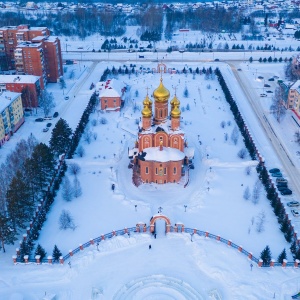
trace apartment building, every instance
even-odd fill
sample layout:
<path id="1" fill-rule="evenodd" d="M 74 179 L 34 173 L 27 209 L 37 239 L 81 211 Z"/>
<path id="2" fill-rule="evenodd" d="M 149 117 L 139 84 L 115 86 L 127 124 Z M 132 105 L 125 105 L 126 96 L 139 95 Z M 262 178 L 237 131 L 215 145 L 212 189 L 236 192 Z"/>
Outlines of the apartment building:
<path id="1" fill-rule="evenodd" d="M 20 42 L 29 41 L 38 36 L 42 36 L 46 37 L 50 35 L 50 30 L 46 27 L 31 27 L 28 25 L 20 25 L 16 26 L 5 26 L 0 28 L 0 55 L 3 59 L 2 65 L 5 64 L 8 69 L 15 69 L 14 58 L 14 51 Z"/>
<path id="2" fill-rule="evenodd" d="M 24 122 L 23 107 L 22 105 L 21 94 L 7 91 L 0 93 L 0 147 L 7 141 L 9 140 L 13 133 L 17 131 Z"/>
<path id="3" fill-rule="evenodd" d="M 58 82 L 59 77 L 63 75 L 61 48 L 60 41 L 57 37 L 50 36 L 50 31 L 45 27 L 31 27 L 27 25 L 20 25 L 18 26 L 9 26 L 0 28 L 0 61 L 2 61 L 2 67 L 6 64 L 9 69 L 16 69 L 18 74 L 25 74 L 41 76 L 45 86 L 47 82 Z M 4 60 L 7 63 L 3 63 Z"/>
<path id="4" fill-rule="evenodd" d="M 290 87 L 288 95 L 288 108 L 292 109 L 300 119 L 300 80 L 298 80 Z"/>
<path id="5" fill-rule="evenodd" d="M 43 81 L 40 76 L 28 75 L 0 75 L 0 92 L 7 91 L 16 92 L 22 94 L 21 99 L 22 97 L 22 104 L 24 108 L 36 108 L 38 105 L 38 98 L 40 91 L 44 89 Z"/>

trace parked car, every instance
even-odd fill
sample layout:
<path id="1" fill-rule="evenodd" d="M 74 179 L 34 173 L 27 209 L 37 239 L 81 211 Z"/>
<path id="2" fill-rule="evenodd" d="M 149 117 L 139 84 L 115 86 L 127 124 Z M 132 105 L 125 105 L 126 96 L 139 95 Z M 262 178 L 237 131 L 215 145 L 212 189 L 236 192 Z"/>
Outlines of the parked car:
<path id="1" fill-rule="evenodd" d="M 265 92 L 267 93 L 273 93 L 273 91 L 269 90 L 267 91 Z"/>
<path id="2" fill-rule="evenodd" d="M 271 176 L 274 177 L 283 177 L 282 174 L 283 173 L 278 172 L 280 173 L 272 173 Z"/>
<path id="3" fill-rule="evenodd" d="M 264 87 L 270 87 L 270 85 L 268 84 L 264 84 Z"/>
<path id="4" fill-rule="evenodd" d="M 52 120 L 52 117 L 51 116 L 47 116 L 42 119 L 46 120 Z"/>
<path id="5" fill-rule="evenodd" d="M 287 182 L 283 182 L 281 183 L 277 183 L 276 185 L 278 189 L 281 188 L 288 188 L 288 186 Z"/>
<path id="6" fill-rule="evenodd" d="M 276 183 L 278 184 L 282 183 L 286 183 L 287 184 L 288 183 L 287 179 L 283 178 L 276 178 Z"/>
<path id="7" fill-rule="evenodd" d="M 57 112 L 56 111 L 53 115 L 53 119 L 54 118 L 58 117 L 59 113 Z"/>
<path id="8" fill-rule="evenodd" d="M 52 123 L 46 123 L 48 124 L 45 126 L 50 127 L 52 126 Z"/>
<path id="9" fill-rule="evenodd" d="M 274 81 L 276 79 L 272 78 L 269 78 L 268 81 Z"/>
<path id="10" fill-rule="evenodd" d="M 298 215 L 300 215 L 298 210 L 292 209 L 291 211 L 293 215 L 293 216 L 298 217 L 300 216 Z"/>
<path id="11" fill-rule="evenodd" d="M 287 188 L 284 190 L 280 191 L 281 195 L 292 195 L 292 190 L 291 190 Z"/>
<path id="12" fill-rule="evenodd" d="M 264 79 L 264 77 L 262 76 L 258 76 L 258 79 Z"/>
<path id="13" fill-rule="evenodd" d="M 43 129 L 43 132 L 45 132 L 49 131 L 49 128 L 47 127 Z"/>
<path id="14" fill-rule="evenodd" d="M 69 100 L 69 96 L 65 96 L 64 98 L 65 100 Z"/>
<path id="15" fill-rule="evenodd" d="M 292 207 L 296 207 L 300 205 L 300 203 L 297 201 L 291 201 L 287 203 L 287 206 Z"/>
<path id="16" fill-rule="evenodd" d="M 35 119 L 35 122 L 43 122 L 45 120 L 42 118 L 39 118 Z"/>
<path id="17" fill-rule="evenodd" d="M 286 186 L 278 186 L 277 184 L 277 188 L 280 192 L 285 190 L 289 188 Z"/>
<path id="18" fill-rule="evenodd" d="M 260 93 L 260 97 L 267 97 L 267 94 L 262 93 L 261 95 Z"/>
<path id="19" fill-rule="evenodd" d="M 273 168 L 268 171 L 271 173 L 279 173 L 280 171 L 281 170 L 277 168 Z"/>

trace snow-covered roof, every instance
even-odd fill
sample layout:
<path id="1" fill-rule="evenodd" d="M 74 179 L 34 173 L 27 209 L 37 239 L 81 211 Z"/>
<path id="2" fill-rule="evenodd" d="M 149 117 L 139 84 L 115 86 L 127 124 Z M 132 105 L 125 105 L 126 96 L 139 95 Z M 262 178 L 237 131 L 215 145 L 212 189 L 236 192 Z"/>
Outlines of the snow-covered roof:
<path id="1" fill-rule="evenodd" d="M 300 94 L 300 80 L 297 80 L 290 88 L 290 89 L 295 90 L 297 90 Z"/>
<path id="2" fill-rule="evenodd" d="M 40 76 L 28 75 L 0 75 L 0 83 L 34 83 L 39 80 Z"/>
<path id="3" fill-rule="evenodd" d="M 96 85 L 96 91 L 99 91 L 99 96 L 102 97 L 121 97 L 123 93 L 125 85 L 123 82 L 113 79 L 108 79 L 108 80 L 101 82 L 97 82 Z"/>
<path id="4" fill-rule="evenodd" d="M 166 162 L 171 161 L 179 161 L 184 159 L 185 155 L 184 153 L 177 149 L 167 147 L 163 147 L 161 151 L 159 147 L 151 147 L 149 148 L 144 149 L 145 154 L 146 152 L 145 160 L 152 161 Z"/>
<path id="5" fill-rule="evenodd" d="M 19 97 L 20 93 L 18 93 L 7 91 L 5 91 L 0 94 L 0 113 L 13 102 Z"/>

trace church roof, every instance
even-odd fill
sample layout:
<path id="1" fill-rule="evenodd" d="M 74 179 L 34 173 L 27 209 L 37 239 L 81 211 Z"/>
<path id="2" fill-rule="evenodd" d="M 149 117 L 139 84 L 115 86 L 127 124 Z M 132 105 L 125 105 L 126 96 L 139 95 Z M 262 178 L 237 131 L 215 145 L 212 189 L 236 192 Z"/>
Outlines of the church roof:
<path id="1" fill-rule="evenodd" d="M 160 162 L 177 161 L 183 160 L 185 156 L 185 154 L 181 151 L 177 149 L 173 148 L 165 147 L 161 150 L 157 147 L 152 147 L 144 149 L 145 154 L 146 153 L 145 157 L 144 157 L 146 161 L 156 161 Z"/>
<path id="2" fill-rule="evenodd" d="M 161 78 L 159 87 L 153 92 L 153 96 L 155 99 L 155 101 L 165 103 L 163 102 L 167 102 L 170 96 L 170 93 L 168 89 L 166 89 L 162 82 L 162 80 Z"/>

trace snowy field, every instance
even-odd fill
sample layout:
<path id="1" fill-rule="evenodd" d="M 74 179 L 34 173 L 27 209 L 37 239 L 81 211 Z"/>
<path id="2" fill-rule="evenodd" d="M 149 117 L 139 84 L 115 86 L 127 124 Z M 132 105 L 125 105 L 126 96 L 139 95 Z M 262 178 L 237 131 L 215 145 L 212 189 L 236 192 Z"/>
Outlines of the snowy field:
<path id="1" fill-rule="evenodd" d="M 141 115 L 142 102 L 149 86 L 151 94 L 159 83 L 159 74 L 142 74 L 137 77 L 119 76 L 119 80 L 131 85 L 128 101 L 121 113 L 106 113 L 96 112 L 89 117 L 98 121 L 96 126 L 89 125 L 89 130 L 98 134 L 90 144 L 82 141 L 85 152 L 84 158 L 76 157 L 70 161 L 80 164 L 81 171 L 78 176 L 83 192 L 83 196 L 66 203 L 59 193 L 52 207 L 38 241 L 51 256 L 55 243 L 64 254 L 90 239 L 115 230 L 133 226 L 140 221 L 149 224 L 149 219 L 162 207 L 162 213 L 169 217 L 173 225 L 182 222 L 187 227 L 205 230 L 233 241 L 258 257 L 265 246 L 269 244 L 274 260 L 285 247 L 290 261 L 292 260 L 289 247 L 278 227 L 278 223 L 262 189 L 257 205 L 242 197 L 247 186 L 252 192 L 257 176 L 255 169 L 256 162 L 247 158 L 242 160 L 236 155 L 243 146 L 241 135 L 236 146 L 229 138 L 235 126 L 232 115 L 216 80 L 206 79 L 204 75 L 163 75 L 163 81 L 173 97 L 176 87 L 182 113 L 181 127 L 185 131 L 188 145 L 195 148 L 195 169 L 190 171 L 190 184 L 184 189 L 183 184 L 143 185 L 137 188 L 131 183 L 132 172 L 128 167 L 127 149 L 132 147 L 137 136 L 137 123 Z M 164 235 L 164 222 L 158 221 L 159 234 L 156 239 L 147 234 L 136 234 L 129 237 L 117 237 L 99 244 L 99 253 L 94 245 L 71 259 L 71 269 L 67 263 L 63 266 L 12 265 L 11 256 L 15 251 L 15 246 L 8 247 L 7 253 L 0 256 L 0 262 L 3 270 L 0 274 L 0 299 L 23 299 L 41 299 L 51 299 L 49 294 L 56 294 L 58 299 L 126 299 L 269 299 L 274 298 L 287 299 L 299 289 L 298 271 L 293 269 L 259 269 L 254 265 L 252 272 L 247 257 L 224 245 L 212 240 L 194 236 L 192 243 L 190 234 L 174 234 Z M 73 129 L 76 125 L 76 119 L 83 110 L 91 94 L 90 83 L 98 81 L 107 64 L 86 63 L 83 68 L 93 68 L 91 75 L 84 80 L 88 70 L 77 73 L 78 82 L 67 81 L 67 93 L 71 99 L 65 102 L 61 91 L 54 85 L 49 87 L 57 99 L 57 111 L 68 121 Z M 246 118 L 259 141 L 261 151 L 272 157 L 272 164 L 278 163 L 259 126 L 255 126 L 253 113 L 248 111 Z M 30 129 L 46 142 L 47 138 L 34 121 L 37 116 L 32 116 L 12 139 L 13 143 Z M 63 209 L 69 210 L 74 219 L 76 230 L 59 231 L 58 218 Z M 263 232 L 257 232 L 257 224 L 263 213 L 265 217 Z M 255 66 L 249 78 L 260 88 L 261 82 L 256 81 Z M 187 67 L 207 68 L 211 65 L 189 63 Z M 186 64 L 174 63 L 166 66 L 182 69 Z M 183 92 L 186 85 L 189 96 L 184 98 Z M 245 170 L 249 166 L 252 170 L 250 175 L 246 175 Z M 108 124 L 100 124 L 101 118 L 105 118 Z M 152 63 L 146 63 L 146 67 L 157 67 Z M 111 62 L 111 66 L 119 67 L 119 63 Z M 111 189 L 112 184 L 117 185 L 114 193 Z M 221 121 L 225 121 L 225 127 L 221 128 Z M 230 80 L 231 85 L 235 84 L 234 79 Z M 228 141 L 224 138 L 228 133 Z M 138 109 L 134 111 L 135 103 Z M 67 174 L 72 182 L 72 176 Z M 153 249 L 148 249 L 150 243 Z M 79 69 L 79 65 L 73 67 Z"/>

